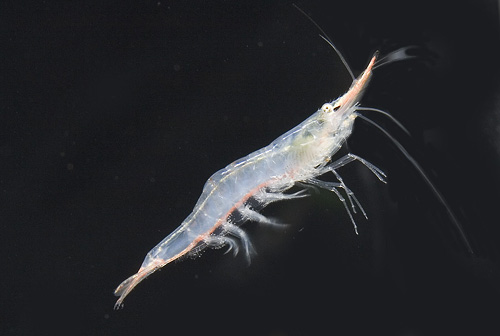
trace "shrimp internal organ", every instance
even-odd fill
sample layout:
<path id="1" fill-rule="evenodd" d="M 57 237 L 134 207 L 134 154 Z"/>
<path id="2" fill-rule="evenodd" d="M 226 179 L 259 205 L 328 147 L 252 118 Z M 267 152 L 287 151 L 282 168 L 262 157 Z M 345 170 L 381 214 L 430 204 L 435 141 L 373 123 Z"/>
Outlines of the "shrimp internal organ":
<path id="1" fill-rule="evenodd" d="M 367 216 L 352 192 L 335 170 L 357 159 L 368 168 L 383 182 L 385 175 L 382 171 L 362 158 L 349 154 L 332 163 L 331 158 L 342 146 L 352 132 L 357 106 L 370 79 L 377 54 L 375 54 L 362 74 L 354 80 L 350 88 L 346 93 L 330 103 L 325 104 L 306 120 L 275 140 L 271 144 L 232 163 L 209 178 L 204 187 L 202 193 L 193 210 L 180 226 L 165 238 L 148 253 L 138 272 L 121 283 L 115 291 L 115 295 L 120 297 L 115 304 L 116 309 L 121 307 L 125 298 L 135 286 L 152 273 L 165 265 L 186 255 L 200 250 L 208 246 L 219 247 L 227 245 L 237 254 L 238 248 L 232 236 L 238 238 L 242 243 L 246 255 L 249 259 L 253 249 L 245 232 L 237 225 L 247 220 L 269 223 L 276 223 L 249 206 L 248 201 L 251 197 L 258 202 L 262 208 L 272 202 L 308 196 L 302 191 L 292 194 L 283 193 L 294 185 L 313 186 L 327 189 L 335 193 L 343 203 L 356 229 L 348 201 L 354 213 L 357 205 L 365 216 Z M 315 178 L 331 171 L 339 182 L 326 182 Z M 238 223 L 233 223 L 232 214 L 241 217 Z M 347 196 L 347 202 L 340 193 L 339 188 L 343 188 Z"/>

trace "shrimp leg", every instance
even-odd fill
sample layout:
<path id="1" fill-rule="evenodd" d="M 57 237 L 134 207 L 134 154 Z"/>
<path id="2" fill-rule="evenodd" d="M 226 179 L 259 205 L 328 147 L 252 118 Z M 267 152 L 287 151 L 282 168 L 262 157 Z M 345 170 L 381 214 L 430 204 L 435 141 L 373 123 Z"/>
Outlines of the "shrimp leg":
<path id="1" fill-rule="evenodd" d="M 295 193 L 288 194 L 282 193 L 275 193 L 264 190 L 262 190 L 253 197 L 264 207 L 274 202 L 279 201 L 297 199 L 307 197 L 309 196 L 307 190 L 301 190 Z"/>
<path id="2" fill-rule="evenodd" d="M 354 213 L 356 213 L 355 208 L 353 201 L 356 203 L 366 218 L 367 218 L 366 213 L 360 203 L 357 199 L 352 191 L 346 186 L 344 182 L 328 182 L 313 178 L 308 180 L 304 183 L 314 186 L 330 191 L 334 192 L 344 206 L 350 218 L 355 230 L 355 233 L 358 234 L 357 227 L 354 218 L 346 200 L 338 190 L 339 187 L 345 190 L 350 203 Z M 341 177 L 335 172 L 337 174 L 337 178 L 341 180 Z"/>
<path id="3" fill-rule="evenodd" d="M 328 165 L 324 169 L 324 173 L 329 171 L 333 171 L 350 163 L 354 161 L 358 161 L 367 167 L 381 182 L 386 183 L 385 179 L 387 176 L 383 171 L 371 163 L 364 159 L 354 154 L 349 153 Z"/>
<path id="4" fill-rule="evenodd" d="M 239 248 L 237 242 L 233 238 L 225 236 L 221 236 L 211 235 L 203 239 L 203 242 L 208 246 L 215 248 L 219 248 L 228 245 L 228 246 L 227 250 L 223 253 L 225 254 L 231 251 L 233 251 L 233 255 L 235 256 L 239 253 Z"/>
<path id="5" fill-rule="evenodd" d="M 263 224 L 267 224 L 275 226 L 279 226 L 284 225 L 273 218 L 269 218 L 265 216 L 253 209 L 248 206 L 244 206 L 239 208 L 238 209 L 238 210 L 244 218 L 251 221 L 258 222 Z"/>
<path id="6" fill-rule="evenodd" d="M 352 209 L 352 212 L 356 213 L 355 203 L 357 205 L 366 219 L 368 219 L 366 212 L 352 191 L 347 186 L 340 175 L 337 173 L 336 169 L 344 166 L 354 161 L 359 161 L 364 165 L 382 182 L 386 183 L 385 179 L 387 176 L 382 170 L 366 160 L 356 155 L 349 153 L 328 165 L 323 168 L 322 173 L 332 172 L 335 176 L 338 182 L 329 182 L 320 180 L 313 178 L 306 180 L 306 184 L 319 187 L 331 191 L 335 193 L 346 209 L 353 225 L 357 235 L 357 225 L 344 197 L 339 193 L 338 188 L 344 189 Z"/>
<path id="7" fill-rule="evenodd" d="M 253 247 L 247 234 L 244 230 L 237 226 L 228 222 L 225 222 L 225 223 L 221 225 L 223 230 L 231 235 L 240 239 L 243 245 L 245 251 L 245 255 L 248 262 L 250 264 L 251 259 L 251 255 L 256 253 Z"/>

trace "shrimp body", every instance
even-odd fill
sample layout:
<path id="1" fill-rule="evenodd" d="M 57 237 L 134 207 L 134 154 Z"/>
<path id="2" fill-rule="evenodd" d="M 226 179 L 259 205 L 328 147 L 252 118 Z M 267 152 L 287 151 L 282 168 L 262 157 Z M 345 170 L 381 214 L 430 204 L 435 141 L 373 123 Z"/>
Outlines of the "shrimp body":
<path id="1" fill-rule="evenodd" d="M 232 236 L 240 239 L 247 257 L 252 253 L 252 246 L 244 231 L 237 225 L 246 220 L 265 222 L 273 222 L 248 205 L 248 201 L 252 197 L 262 208 L 271 202 L 307 196 L 301 192 L 290 194 L 283 193 L 298 182 L 328 189 L 336 193 L 348 209 L 345 201 L 336 188 L 344 188 L 353 207 L 353 195 L 334 170 L 354 160 L 360 160 L 382 180 L 385 175 L 379 169 L 360 158 L 350 154 L 339 160 L 332 163 L 331 158 L 341 147 L 352 132 L 358 104 L 371 75 L 376 56 L 373 56 L 367 68 L 353 83 L 346 93 L 330 103 L 325 104 L 306 120 L 275 140 L 271 144 L 236 161 L 212 175 L 205 184 L 203 191 L 191 214 L 184 220 L 182 224 L 149 252 L 138 272 L 120 284 L 115 293 L 119 298 L 114 308 L 120 308 L 124 299 L 136 285 L 156 270 L 175 260 L 208 246 L 217 247 L 228 245 L 237 252 L 238 248 Z M 333 172 L 337 177 L 338 183 L 321 181 L 315 178 L 327 172 Z"/>

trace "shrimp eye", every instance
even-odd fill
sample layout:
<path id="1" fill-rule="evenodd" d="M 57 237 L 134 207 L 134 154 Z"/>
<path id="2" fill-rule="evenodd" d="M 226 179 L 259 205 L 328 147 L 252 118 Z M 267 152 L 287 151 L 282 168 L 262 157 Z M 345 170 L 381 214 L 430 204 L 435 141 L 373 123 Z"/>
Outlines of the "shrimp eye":
<path id="1" fill-rule="evenodd" d="M 322 111 L 328 113 L 333 112 L 335 110 L 332 104 L 326 103 L 321 107 L 321 109 Z"/>
<path id="2" fill-rule="evenodd" d="M 336 105 L 333 107 L 333 111 L 337 111 L 341 106 L 342 105 Z"/>

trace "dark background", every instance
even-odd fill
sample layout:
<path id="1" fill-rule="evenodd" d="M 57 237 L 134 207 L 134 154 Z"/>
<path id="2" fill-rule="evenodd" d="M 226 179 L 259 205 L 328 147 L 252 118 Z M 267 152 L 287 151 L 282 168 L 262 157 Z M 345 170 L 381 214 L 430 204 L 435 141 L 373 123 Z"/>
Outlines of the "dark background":
<path id="1" fill-rule="evenodd" d="M 402 47 L 418 46 L 418 57 L 378 68 L 362 103 L 392 112 L 411 132 L 410 138 L 383 116 L 365 112 L 392 133 L 420 163 L 445 197 L 464 227 L 475 253 L 468 254 L 446 212 L 415 169 L 384 135 L 358 119 L 348 149 L 374 163 L 388 174 L 388 185 L 381 184 L 364 166 L 355 163 L 339 171 L 367 210 L 369 221 L 357 214 L 357 236 L 339 200 L 324 191 L 307 199 L 269 206 L 264 213 L 289 224 L 284 230 L 250 223 L 245 225 L 258 253 L 249 267 L 241 255 L 236 258 L 219 250 L 207 250 L 202 257 L 169 265 L 140 284 L 127 299 L 123 310 L 113 312 L 115 286 L 138 269 L 146 253 L 182 222 L 192 209 L 208 176 L 234 160 L 266 145 L 348 88 L 351 80 L 332 49 L 318 36 L 319 31 L 287 1 L 133 1 L 99 3 L 43 1 L 36 4 L 2 2 L 0 6 L 0 213 L 2 270 L 0 298 L 2 335 L 153 335 L 362 335 L 499 335 L 500 233 L 498 216 L 500 152 L 499 7 L 496 1 L 297 1 L 298 5 L 326 31 L 358 75 L 376 49 L 383 55 Z"/>

